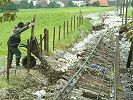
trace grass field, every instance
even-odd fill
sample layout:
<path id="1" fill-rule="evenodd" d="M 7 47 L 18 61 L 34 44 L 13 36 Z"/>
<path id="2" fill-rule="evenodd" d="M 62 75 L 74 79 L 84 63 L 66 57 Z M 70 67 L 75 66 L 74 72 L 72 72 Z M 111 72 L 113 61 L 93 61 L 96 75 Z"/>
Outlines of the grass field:
<path id="1" fill-rule="evenodd" d="M 14 27 L 20 21 L 22 21 L 26 22 L 31 20 L 34 14 L 35 16 L 36 14 L 36 21 L 35 32 L 35 36 L 39 37 L 40 34 L 43 34 L 43 29 L 46 28 L 49 30 L 50 34 L 50 49 L 52 45 L 52 41 L 53 27 L 59 28 L 57 27 L 62 26 L 63 26 L 63 22 L 69 20 L 70 20 L 71 16 L 72 18 L 74 14 L 78 15 L 80 11 L 81 10 L 83 14 L 96 13 L 107 11 L 113 8 L 107 7 L 84 7 L 78 8 L 78 7 L 76 8 L 65 8 L 47 9 L 31 9 L 21 10 L 18 12 L 17 13 L 17 18 L 15 22 L 8 22 L 0 23 L 0 41 L 2 41 L 2 45 L 0 47 L 0 55 L 6 55 L 7 53 L 7 46 L 6 44 L 8 39 L 11 34 Z M 59 42 L 64 43 L 67 45 L 71 44 L 78 36 L 77 32 L 78 31 L 72 32 L 76 34 L 74 34 L 69 36 L 70 37 L 63 40 Z M 30 29 L 20 35 L 22 36 L 22 42 L 29 38 L 30 36 Z M 85 25 L 81 27 L 84 29 L 89 29 L 89 24 L 87 23 L 88 24 L 83 24 Z M 57 47 L 59 46 L 54 46 Z M 57 31 L 56 32 L 57 34 Z M 57 42 L 56 43 L 57 45 Z"/>
<path id="2" fill-rule="evenodd" d="M 130 7 L 128 10 L 128 16 L 131 17 L 132 17 L 133 7 Z"/>

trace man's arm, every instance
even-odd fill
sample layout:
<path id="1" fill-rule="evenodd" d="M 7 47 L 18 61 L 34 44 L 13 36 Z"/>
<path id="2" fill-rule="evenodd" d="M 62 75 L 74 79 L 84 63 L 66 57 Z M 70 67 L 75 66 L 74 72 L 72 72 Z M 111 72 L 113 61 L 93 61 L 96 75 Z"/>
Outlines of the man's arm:
<path id="1" fill-rule="evenodd" d="M 33 25 L 34 25 L 33 21 L 32 23 L 29 22 L 25 24 L 24 27 L 16 29 L 14 32 L 18 34 L 20 34 L 24 31 L 26 30 Z"/>
<path id="2" fill-rule="evenodd" d="M 19 28 L 15 29 L 13 33 L 20 34 L 24 31 L 28 29 L 30 27 L 28 26 L 24 26 L 23 28 Z"/>

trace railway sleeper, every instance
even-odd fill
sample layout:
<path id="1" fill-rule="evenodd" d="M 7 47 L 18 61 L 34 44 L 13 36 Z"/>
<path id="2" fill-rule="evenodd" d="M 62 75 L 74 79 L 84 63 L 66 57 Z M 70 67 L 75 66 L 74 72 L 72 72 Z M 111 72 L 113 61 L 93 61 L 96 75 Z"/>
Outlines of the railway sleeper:
<path id="1" fill-rule="evenodd" d="M 97 97 L 99 90 L 98 92 L 99 88 L 99 87 L 92 85 L 90 85 L 86 83 L 82 82 L 78 82 L 76 85 L 78 88 L 79 90 L 81 88 L 85 90 L 92 91 L 87 93 L 89 93 L 93 94 Z M 103 91 L 102 89 L 99 97 L 101 98 L 108 98 L 109 97 L 109 93 L 111 92 L 105 92 L 107 91 L 103 92 Z M 90 96 L 87 97 L 90 98 Z M 107 90 L 106 88 L 105 90 Z M 102 100 L 103 100 L 104 99 L 102 99 Z M 106 99 L 106 100 L 107 100 L 108 99 Z"/>

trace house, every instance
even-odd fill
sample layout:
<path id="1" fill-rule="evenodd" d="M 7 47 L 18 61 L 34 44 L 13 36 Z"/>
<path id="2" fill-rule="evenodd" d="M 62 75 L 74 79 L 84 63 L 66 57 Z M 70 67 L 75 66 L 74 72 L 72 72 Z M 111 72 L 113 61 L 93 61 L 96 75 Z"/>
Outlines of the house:
<path id="1" fill-rule="evenodd" d="M 12 0 L 10 1 L 16 3 L 17 0 Z"/>
<path id="2" fill-rule="evenodd" d="M 33 4 L 35 7 L 37 3 L 41 3 L 44 4 L 44 2 L 47 4 L 51 3 L 50 2 L 50 0 L 28 0 L 28 2 L 33 1 Z"/>
<path id="3" fill-rule="evenodd" d="M 71 1 L 75 4 L 74 5 L 78 6 L 78 7 L 87 5 L 87 4 L 86 0 L 73 0 Z"/>
<path id="4" fill-rule="evenodd" d="M 48 5 L 50 2 L 50 0 L 28 0 L 28 2 L 33 1 L 33 3 L 34 7 L 37 3 L 38 2 L 46 2 Z M 21 0 L 10 0 L 15 3 L 21 3 L 19 2 L 23 0 Z"/>
<path id="5" fill-rule="evenodd" d="M 108 6 L 108 0 L 88 0 L 88 4 L 92 6 Z"/>

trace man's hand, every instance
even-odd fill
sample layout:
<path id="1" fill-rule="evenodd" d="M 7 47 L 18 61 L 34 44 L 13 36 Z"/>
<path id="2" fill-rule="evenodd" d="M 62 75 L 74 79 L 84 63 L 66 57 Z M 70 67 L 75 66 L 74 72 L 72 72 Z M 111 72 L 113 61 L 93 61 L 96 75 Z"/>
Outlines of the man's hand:
<path id="1" fill-rule="evenodd" d="M 31 22 L 29 25 L 29 27 L 36 25 L 35 24 L 35 22 Z"/>

